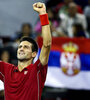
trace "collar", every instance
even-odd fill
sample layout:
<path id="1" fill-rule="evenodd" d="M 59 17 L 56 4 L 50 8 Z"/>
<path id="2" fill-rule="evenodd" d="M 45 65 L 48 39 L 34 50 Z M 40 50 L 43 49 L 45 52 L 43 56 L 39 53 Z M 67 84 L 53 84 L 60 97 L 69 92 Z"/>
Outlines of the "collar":
<path id="1" fill-rule="evenodd" d="M 33 64 L 31 64 L 29 65 L 22 70 L 21 72 L 27 70 L 29 70 Z M 19 72 L 18 66 L 16 66 L 14 70 L 14 72 Z"/>

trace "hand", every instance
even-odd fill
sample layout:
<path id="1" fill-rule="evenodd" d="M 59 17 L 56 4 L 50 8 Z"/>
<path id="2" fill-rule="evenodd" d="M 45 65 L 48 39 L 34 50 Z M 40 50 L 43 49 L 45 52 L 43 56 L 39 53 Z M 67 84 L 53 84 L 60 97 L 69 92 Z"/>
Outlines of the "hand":
<path id="1" fill-rule="evenodd" d="M 38 2 L 34 4 L 33 5 L 33 9 L 39 13 L 40 15 L 45 14 L 46 14 L 46 8 L 44 3 Z"/>

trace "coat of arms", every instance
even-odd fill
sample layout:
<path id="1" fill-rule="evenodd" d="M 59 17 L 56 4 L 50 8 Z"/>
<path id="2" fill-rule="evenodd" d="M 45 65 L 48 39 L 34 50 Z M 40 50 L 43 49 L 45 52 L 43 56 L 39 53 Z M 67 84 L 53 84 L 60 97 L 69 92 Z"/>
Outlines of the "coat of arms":
<path id="1" fill-rule="evenodd" d="M 81 66 L 79 54 L 77 52 L 79 48 L 77 45 L 71 42 L 69 43 L 67 43 L 62 46 L 63 50 L 62 54 L 61 52 L 60 63 L 62 70 L 66 75 L 71 76 L 78 74 L 80 72 L 80 68 Z"/>

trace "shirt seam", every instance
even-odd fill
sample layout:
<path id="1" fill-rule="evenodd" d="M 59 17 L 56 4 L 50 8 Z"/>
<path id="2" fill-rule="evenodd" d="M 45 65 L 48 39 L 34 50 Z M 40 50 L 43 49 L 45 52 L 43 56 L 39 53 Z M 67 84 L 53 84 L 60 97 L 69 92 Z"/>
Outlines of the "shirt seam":
<path id="1" fill-rule="evenodd" d="M 38 87 L 38 100 L 39 100 L 39 91 L 40 93 L 39 86 L 39 77 L 40 69 L 37 73 L 37 77 Z"/>

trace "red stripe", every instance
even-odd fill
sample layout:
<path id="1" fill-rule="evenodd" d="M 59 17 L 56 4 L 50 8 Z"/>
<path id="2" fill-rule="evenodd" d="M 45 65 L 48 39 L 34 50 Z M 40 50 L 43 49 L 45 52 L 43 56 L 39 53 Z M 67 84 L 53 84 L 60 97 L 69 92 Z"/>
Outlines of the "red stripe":
<path id="1" fill-rule="evenodd" d="M 90 39 L 82 38 L 71 38 L 57 37 L 53 37 L 52 40 L 52 45 L 51 50 L 62 51 L 63 51 L 63 47 L 62 49 L 63 44 L 71 42 L 75 43 L 79 48 L 78 52 L 81 53 L 90 53 Z M 37 39 L 38 43 L 40 49 L 42 46 L 42 42 L 43 44 L 42 39 L 41 37 L 38 37 L 38 41 Z"/>

